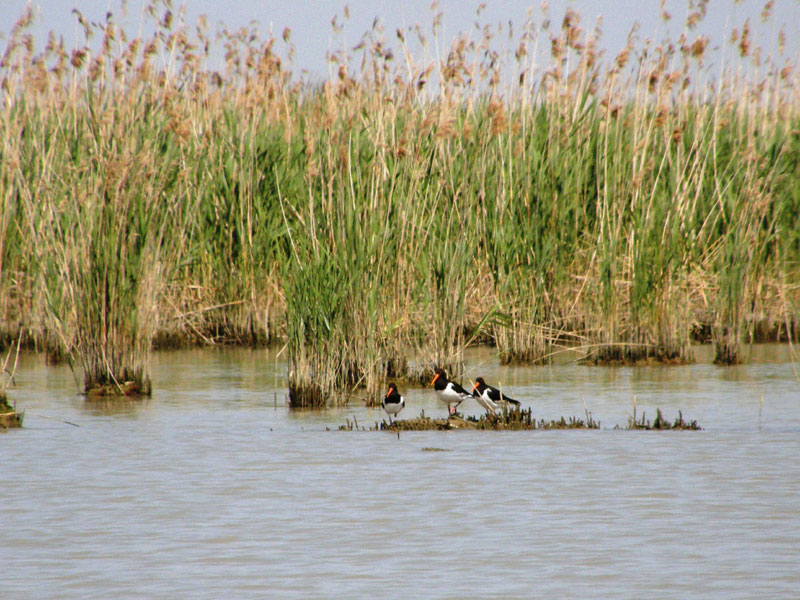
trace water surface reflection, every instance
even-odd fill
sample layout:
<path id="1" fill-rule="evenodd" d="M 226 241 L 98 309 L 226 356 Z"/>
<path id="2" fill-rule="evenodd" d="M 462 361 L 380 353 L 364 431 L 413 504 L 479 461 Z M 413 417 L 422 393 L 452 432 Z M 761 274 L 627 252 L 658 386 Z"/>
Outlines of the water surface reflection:
<path id="1" fill-rule="evenodd" d="M 263 352 L 230 350 L 159 353 L 154 363 L 152 399 L 112 404 L 83 400 L 68 369 L 46 367 L 39 357 L 24 357 L 12 395 L 27 412 L 25 429 L 0 435 L 5 467 L 0 506 L 0 550 L 4 559 L 3 598 L 172 597 L 338 597 L 507 598 L 511 597 L 674 598 L 793 597 L 800 568 L 800 391 L 791 364 L 776 360 L 726 369 L 703 363 L 684 367 L 604 368 L 561 364 L 550 367 L 501 368 L 488 350 L 470 353 L 468 375 L 502 383 L 543 419 L 591 413 L 605 428 L 598 431 L 483 432 L 408 432 L 401 434 L 334 431 L 347 417 L 367 426 L 384 417 L 382 411 L 355 405 L 325 412 L 289 412 L 285 407 L 284 364 Z M 682 412 L 706 428 L 700 432 L 629 432 L 609 429 L 627 421 L 635 397 L 639 414 L 661 408 L 668 419 Z M 438 415 L 444 410 L 430 389 L 403 389 L 409 405 L 401 416 Z M 465 412 L 479 413 L 476 403 Z"/>

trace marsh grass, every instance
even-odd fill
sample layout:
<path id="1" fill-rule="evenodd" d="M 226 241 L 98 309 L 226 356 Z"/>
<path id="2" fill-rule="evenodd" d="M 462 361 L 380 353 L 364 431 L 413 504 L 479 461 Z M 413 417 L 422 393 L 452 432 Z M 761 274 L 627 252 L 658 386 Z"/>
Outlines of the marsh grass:
<path id="1" fill-rule="evenodd" d="M 398 432 L 402 431 L 453 430 L 463 429 L 486 430 L 553 430 L 576 429 L 601 429 L 600 422 L 593 419 L 592 415 L 587 410 L 585 418 L 573 417 L 562 417 L 553 420 L 535 419 L 530 408 L 518 409 L 496 414 L 487 414 L 476 417 L 470 416 L 465 419 L 454 417 L 447 419 L 431 419 L 422 412 L 419 417 L 406 419 L 395 419 L 391 424 L 384 420 L 375 424 L 370 430 Z M 624 429 L 633 430 L 702 430 L 696 420 L 685 421 L 681 411 L 673 423 L 665 419 L 658 408 L 656 417 L 652 422 L 646 418 L 645 412 L 638 420 L 635 415 L 630 417 Z M 360 430 L 357 422 L 347 419 L 345 424 L 338 428 L 342 431 Z M 613 429 L 622 429 L 617 424 Z"/>
<path id="2" fill-rule="evenodd" d="M 695 30 L 703 10 L 691 10 L 679 39 L 649 40 L 632 31 L 626 46 L 607 58 L 599 51 L 600 25 L 588 29 L 574 9 L 561 16 L 534 15 L 519 28 L 484 27 L 478 35 L 442 39 L 440 14 L 427 33 L 421 26 L 385 33 L 378 21 L 357 46 L 329 55 L 331 78 L 315 85 L 294 72 L 292 33 L 265 37 L 252 28 L 217 33 L 227 61 L 219 70 L 209 66 L 215 37 L 203 21 L 189 25 L 169 1 L 147 5 L 152 35 L 129 39 L 113 20 L 93 25 L 75 14 L 86 40 L 73 49 L 52 35 L 41 50 L 29 32 L 29 12 L 11 30 L 0 64 L 4 102 L 0 110 L 0 308 L 5 339 L 23 333 L 82 367 L 87 385 L 149 392 L 148 356 L 153 340 L 191 340 L 200 344 L 285 342 L 292 406 L 339 404 L 359 386 L 375 396 L 387 375 L 403 370 L 426 384 L 435 365 L 461 373 L 465 345 L 493 343 L 502 363 L 544 363 L 561 345 L 583 346 L 591 362 L 691 361 L 690 343 L 698 331 L 707 332 L 720 364 L 735 363 L 758 329 L 796 340 L 800 300 L 800 103 L 793 57 L 752 48 L 751 24 L 740 24 L 727 41 L 705 39 Z M 709 44 L 721 47 L 709 73 Z"/>
<path id="3" fill-rule="evenodd" d="M 506 430 L 510 431 L 543 429 L 547 430 L 556 429 L 600 429 L 600 423 L 592 418 L 591 414 L 587 411 L 585 419 L 574 417 L 556 419 L 548 421 L 544 419 L 537 420 L 533 415 L 533 411 L 530 407 L 504 411 L 500 413 L 466 417 L 452 416 L 446 419 L 436 419 L 426 416 L 423 410 L 417 418 L 396 419 L 390 423 L 384 420 L 376 423 L 370 430 L 398 432 L 402 431 L 457 430 L 461 429 L 484 430 Z M 363 426 L 359 427 L 357 421 L 346 419 L 346 423 L 339 427 L 339 431 L 365 430 Z"/>
<path id="4" fill-rule="evenodd" d="M 375 424 L 370 430 L 399 432 L 404 431 L 425 431 L 436 430 L 440 431 L 457 430 L 490 430 L 501 431 L 575 429 L 600 429 L 600 423 L 592 419 L 589 413 L 585 419 L 573 417 L 550 420 L 541 419 L 537 421 L 532 414 L 532 408 L 504 412 L 503 413 L 482 415 L 478 417 L 470 416 L 465 419 L 458 417 L 451 417 L 447 419 L 433 419 L 424 415 L 424 410 L 419 417 L 408 419 L 397 419 L 390 423 L 383 421 Z M 338 429 L 342 431 L 359 430 L 357 423 L 348 420 Z"/>
<path id="5" fill-rule="evenodd" d="M 633 430 L 700 430 L 702 429 L 698 424 L 696 420 L 688 421 L 684 421 L 683 416 L 681 411 L 679 411 L 679 416 L 672 422 L 665 419 L 662 415 L 660 409 L 657 409 L 655 419 L 651 422 L 646 418 L 646 414 L 643 412 L 641 418 L 637 420 L 635 415 L 628 418 L 628 423 L 626 429 Z"/>

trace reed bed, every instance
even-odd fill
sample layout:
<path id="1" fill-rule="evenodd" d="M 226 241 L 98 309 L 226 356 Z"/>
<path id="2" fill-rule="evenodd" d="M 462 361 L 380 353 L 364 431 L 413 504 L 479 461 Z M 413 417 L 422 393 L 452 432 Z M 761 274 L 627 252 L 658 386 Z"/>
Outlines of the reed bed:
<path id="1" fill-rule="evenodd" d="M 463 348 L 472 343 L 494 343 L 502 362 L 544 363 L 562 345 L 581 345 L 593 362 L 691 361 L 691 341 L 713 342 L 718 363 L 739 362 L 742 344 L 763 339 L 799 339 L 800 296 L 800 153 L 798 76 L 781 44 L 773 57 L 752 46 L 754 23 L 739 24 L 726 40 L 710 40 L 696 33 L 703 8 L 691 12 L 679 39 L 645 40 L 633 30 L 626 46 L 608 58 L 600 52 L 601 26 L 587 31 L 574 9 L 558 16 L 535 14 L 517 30 L 485 26 L 480 36 L 442 40 L 437 16 L 427 35 L 420 26 L 388 33 L 376 25 L 355 49 L 330 55 L 331 79 L 317 84 L 294 73 L 292 32 L 273 38 L 250 29 L 213 34 L 204 22 L 189 24 L 167 0 L 149 5 L 153 35 L 130 39 L 112 19 L 93 25 L 77 14 L 86 42 L 72 49 L 52 35 L 43 47 L 29 34 L 30 12 L 10 31 L 0 64 L 2 143 L 0 153 L 0 323 L 4 340 L 23 334 L 35 345 L 56 349 L 83 369 L 86 389 L 150 391 L 148 356 L 153 343 L 283 343 L 288 350 L 291 405 L 319 406 L 342 401 L 357 386 L 376 394 L 385 377 L 405 371 L 422 382 L 437 365 L 457 374 L 463 367 Z M 216 69 L 210 55 L 215 39 L 221 40 L 227 64 Z M 709 44 L 722 45 L 709 73 Z"/>

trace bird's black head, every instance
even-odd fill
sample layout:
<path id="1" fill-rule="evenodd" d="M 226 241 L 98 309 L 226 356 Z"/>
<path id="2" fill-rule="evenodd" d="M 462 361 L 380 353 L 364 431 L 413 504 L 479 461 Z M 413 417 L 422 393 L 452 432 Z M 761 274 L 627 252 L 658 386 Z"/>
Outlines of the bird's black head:
<path id="1" fill-rule="evenodd" d="M 477 377 L 475 381 L 475 383 L 472 389 L 473 390 L 473 394 L 476 394 L 476 390 L 482 391 L 486 386 L 486 385 L 483 378 L 481 377 Z"/>
<path id="2" fill-rule="evenodd" d="M 437 381 L 438 380 L 445 380 L 447 379 L 446 374 L 444 370 L 440 368 L 435 369 L 435 373 L 434 377 L 431 382 L 430 385 L 434 385 Z"/>

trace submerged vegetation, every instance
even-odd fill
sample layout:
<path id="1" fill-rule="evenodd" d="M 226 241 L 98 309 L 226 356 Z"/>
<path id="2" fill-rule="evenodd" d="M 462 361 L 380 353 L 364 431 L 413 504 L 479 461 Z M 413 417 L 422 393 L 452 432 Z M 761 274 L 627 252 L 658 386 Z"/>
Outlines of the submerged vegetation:
<path id="1" fill-rule="evenodd" d="M 773 57 L 753 46 L 752 23 L 738 24 L 708 70 L 710 40 L 696 31 L 705 6 L 691 10 L 680 39 L 646 40 L 632 30 L 626 46 L 608 58 L 599 51 L 600 25 L 586 32 L 577 13 L 532 15 L 519 29 L 485 27 L 479 40 L 466 35 L 442 41 L 438 14 L 429 34 L 417 27 L 386 34 L 377 23 L 356 48 L 330 54 L 331 79 L 315 85 L 293 71 L 291 31 L 266 39 L 253 29 L 220 33 L 227 64 L 213 68 L 214 37 L 204 21 L 188 25 L 167 1 L 148 6 L 154 33 L 130 39 L 109 13 L 106 23 L 90 23 L 76 13 L 85 41 L 72 49 L 52 34 L 42 50 L 29 32 L 30 11 L 10 31 L 0 62 L 0 339 L 19 336 L 83 368 L 86 392 L 149 393 L 149 348 L 173 340 L 287 344 L 291 405 L 321 407 L 363 384 L 373 395 L 387 375 L 423 378 L 437 365 L 458 373 L 467 343 L 494 343 L 503 362 L 546 363 L 560 344 L 581 345 L 594 362 L 689 361 L 692 340 L 714 343 L 717 363 L 736 363 L 744 342 L 800 338 L 800 82 L 781 35 Z"/>

